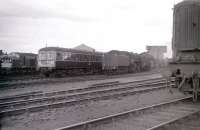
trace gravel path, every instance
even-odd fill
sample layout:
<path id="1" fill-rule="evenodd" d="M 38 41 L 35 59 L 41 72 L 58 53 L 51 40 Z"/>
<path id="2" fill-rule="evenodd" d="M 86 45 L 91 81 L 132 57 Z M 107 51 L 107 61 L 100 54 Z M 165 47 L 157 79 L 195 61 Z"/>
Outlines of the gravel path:
<path id="1" fill-rule="evenodd" d="M 116 113 L 125 111 L 150 105 L 157 103 L 160 103 L 165 101 L 169 101 L 172 99 L 180 98 L 185 96 L 177 90 L 173 89 L 172 93 L 167 89 L 163 89 L 161 90 L 153 91 L 145 93 L 124 97 L 115 98 L 115 99 L 104 100 L 93 102 L 75 105 L 62 108 L 47 110 L 41 112 L 33 113 L 26 113 L 22 115 L 9 117 L 6 117 L 1 120 L 2 126 L 2 130 L 49 130 L 61 127 L 82 121 L 84 121 Z"/>

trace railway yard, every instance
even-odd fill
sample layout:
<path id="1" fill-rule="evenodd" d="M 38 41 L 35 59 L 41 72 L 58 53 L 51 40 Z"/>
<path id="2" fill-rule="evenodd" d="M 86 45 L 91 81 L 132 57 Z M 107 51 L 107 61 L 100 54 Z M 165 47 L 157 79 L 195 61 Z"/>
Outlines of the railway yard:
<path id="1" fill-rule="evenodd" d="M 83 44 L 74 48 L 56 47 L 52 46 L 39 49 L 38 54 L 17 52 L 12 52 L 8 54 L 0 50 L 0 130 L 200 130 L 200 102 L 199 98 L 200 94 L 200 40 L 199 36 L 200 32 L 200 0 L 184 0 L 173 4 L 173 27 L 172 40 L 166 40 L 172 42 L 172 58 L 166 58 L 164 54 L 167 52 L 168 45 L 164 46 L 147 46 L 147 51 L 139 54 L 133 52 L 114 50 L 106 52 L 100 52 Z M 141 42 L 130 42 L 127 38 L 122 44 L 128 41 L 134 48 Z M 142 32 L 142 37 L 136 36 L 140 39 L 146 37 Z M 125 17 L 120 17 L 121 21 L 126 21 Z M 109 40 L 109 44 L 118 44 Z M 31 9 L 34 9 L 34 4 L 30 4 Z M 145 21 L 147 13 L 142 13 L 142 17 L 145 15 Z M 146 29 L 149 24 L 144 24 Z M 142 12 L 144 8 L 142 10 L 133 12 Z M 142 18 L 139 17 L 136 21 Z M 151 31 L 146 32 L 151 34 Z M 160 14 L 154 16 L 161 16 Z"/>
<path id="2" fill-rule="evenodd" d="M 200 130 L 200 46 L 200 0 L 184 0 L 177 2 L 170 2 L 174 7 L 162 8 L 158 1 L 148 3 L 133 2 L 134 6 L 129 3 L 113 2 L 100 3 L 95 4 L 93 2 L 76 2 L 76 4 L 66 1 L 66 8 L 63 1 L 60 9 L 59 3 L 39 2 L 30 3 L 22 2 L 3 2 L 1 17 L 5 26 L 8 22 L 9 27 L 3 28 L 2 35 L 2 46 L 0 49 L 0 130 Z M 71 49 L 70 42 L 81 42 L 91 43 L 91 45 L 100 44 L 102 50 L 111 50 L 107 52 L 103 52 L 82 44 Z M 173 11 L 173 27 L 171 31 L 163 29 L 161 29 L 162 25 L 168 28 L 167 20 L 171 20 L 167 16 L 167 8 Z M 150 46 L 145 43 L 146 51 L 141 53 L 140 51 L 144 49 L 139 44 L 147 41 L 151 41 Z M 172 52 L 172 57 L 168 56 L 169 43 L 171 44 Z M 47 41 L 56 41 L 52 46 L 47 46 Z M 16 49 L 9 53 L 2 51 L 7 46 L 9 51 Z M 151 3 L 156 6 L 154 12 L 149 12 L 152 8 Z M 46 47 L 39 45 L 41 41 L 45 41 Z M 37 54 L 31 53 L 33 49 L 39 49 Z M 17 52 L 17 48 L 21 49 L 27 52 Z M 72 30 L 70 28 L 62 30 L 66 25 L 70 26 Z M 94 12 L 97 4 L 99 11 Z M 92 17 L 86 13 L 92 11 Z M 71 26 L 74 21 L 76 23 L 76 27 Z M 127 19 L 130 14 L 133 19 Z M 97 29 L 97 32 L 89 28 Z M 129 51 L 125 51 L 127 45 Z M 43 29 L 42 23 L 46 24 Z M 161 2 L 164 6 L 168 4 Z M 77 3 L 82 5 L 76 7 Z M 132 11 L 138 13 L 136 16 Z M 64 47 L 57 47 L 62 44 Z M 166 13 L 161 11 L 166 9 Z M 104 23 L 101 27 L 99 23 Z M 12 30 L 7 32 L 5 29 Z M 154 21 L 148 21 L 149 18 Z M 81 40 L 82 36 L 86 38 Z M 119 47 L 118 44 L 124 44 Z M 81 11 L 82 15 L 77 12 Z M 12 20 L 7 21 L 10 17 Z M 157 19 L 158 15 L 161 19 Z M 45 18 L 45 22 L 41 21 Z M 52 28 L 47 25 L 54 26 Z M 135 34 L 132 30 L 136 30 Z M 135 42 L 131 40 L 135 38 Z M 163 19 L 159 16 L 164 16 Z M 61 41 L 65 43 L 58 43 Z"/>
<path id="3" fill-rule="evenodd" d="M 0 108 L 1 124 L 2 130 L 134 130 L 138 130 L 177 129 L 200 129 L 199 123 L 198 125 L 200 105 L 198 102 L 192 102 L 192 96 L 188 94 L 180 92 L 175 86 L 175 82 L 173 78 L 167 81 L 161 73 L 155 71 L 136 74 L 128 74 L 107 76 L 103 75 L 91 76 L 85 76 L 66 78 L 53 78 L 24 80 L 15 80 L 8 82 L 1 82 L 0 95 Z M 186 121 L 188 125 L 185 124 Z"/>

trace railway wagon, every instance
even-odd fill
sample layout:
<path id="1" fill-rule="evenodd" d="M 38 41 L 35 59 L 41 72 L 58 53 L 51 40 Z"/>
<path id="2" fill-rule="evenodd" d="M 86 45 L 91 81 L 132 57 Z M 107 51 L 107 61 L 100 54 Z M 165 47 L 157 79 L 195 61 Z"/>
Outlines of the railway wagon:
<path id="1" fill-rule="evenodd" d="M 0 56 L 1 62 L 1 73 L 2 75 L 13 74 L 24 74 L 28 73 L 27 74 L 36 72 L 37 62 L 37 55 L 32 53 L 23 53 L 17 52 L 13 52 L 9 54 L 5 54 Z"/>
<path id="2" fill-rule="evenodd" d="M 73 49 L 54 47 L 46 47 L 39 50 L 38 59 L 38 68 L 41 72 L 47 76 L 57 76 L 74 75 L 78 75 L 88 73 L 98 73 L 100 70 L 101 72 L 102 64 L 102 53 L 96 52 L 92 52 L 82 51 Z"/>
<path id="3" fill-rule="evenodd" d="M 130 62 L 130 58 L 128 54 L 129 54 L 128 52 L 120 51 L 113 50 L 111 51 L 103 54 L 102 69 L 104 72 L 105 73 L 111 74 L 118 73 L 128 73 Z"/>

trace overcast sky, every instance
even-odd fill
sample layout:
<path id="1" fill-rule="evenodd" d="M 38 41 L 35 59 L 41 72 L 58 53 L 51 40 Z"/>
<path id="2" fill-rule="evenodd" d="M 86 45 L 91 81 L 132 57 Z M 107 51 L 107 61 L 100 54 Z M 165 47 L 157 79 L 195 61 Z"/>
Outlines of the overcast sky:
<path id="1" fill-rule="evenodd" d="M 108 51 L 113 49 L 118 50 L 130 51 L 139 53 L 145 51 L 147 45 L 166 45 L 171 49 L 172 27 L 172 17 L 173 11 L 172 9 L 174 4 L 181 0 L 105 0 L 0 0 L 0 48 L 7 52 L 17 51 L 37 53 L 40 48 L 47 46 L 56 46 L 68 48 L 71 48 L 83 43 L 94 48 L 98 51 Z"/>

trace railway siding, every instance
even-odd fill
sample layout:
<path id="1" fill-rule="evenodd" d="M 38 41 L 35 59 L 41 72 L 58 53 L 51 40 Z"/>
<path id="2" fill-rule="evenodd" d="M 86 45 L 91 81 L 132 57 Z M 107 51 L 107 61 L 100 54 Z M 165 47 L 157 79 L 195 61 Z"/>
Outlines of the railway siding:
<path id="1" fill-rule="evenodd" d="M 41 93 L 41 91 L 23 94 L 20 96 L 21 95 L 16 95 L 3 98 L 0 99 L 0 108 L 5 107 L 11 105 L 20 105 L 20 102 L 23 106 L 26 103 L 36 103 L 40 101 L 51 101 L 66 99 L 66 98 L 68 99 L 72 97 L 81 96 L 94 94 L 101 93 L 117 91 L 121 91 L 132 90 L 138 88 L 146 87 L 150 87 L 154 85 L 165 85 L 165 79 L 159 78 L 158 79 L 139 81 L 141 82 L 135 82 L 119 83 L 115 84 L 109 83 L 103 84 L 100 86 L 92 86 L 94 85 L 85 88 L 75 89 L 73 89 L 65 91 L 58 91 L 46 93 Z M 173 80 L 171 83 L 172 87 L 174 85 Z"/>
<path id="2" fill-rule="evenodd" d="M 155 79 L 150 79 L 138 81 L 127 82 L 121 83 L 117 81 L 113 82 L 109 82 L 98 84 L 93 84 L 87 87 L 72 89 L 67 90 L 57 91 L 42 93 L 42 91 L 33 92 L 25 93 L 20 94 L 16 95 L 1 97 L 0 99 L 0 103 L 5 102 L 12 102 L 12 99 L 14 99 L 13 101 L 17 100 L 26 99 L 26 100 L 31 98 L 43 96 L 47 97 L 56 95 L 60 95 L 70 93 L 82 92 L 87 91 L 100 89 L 105 88 L 113 88 L 113 87 L 117 88 L 119 86 L 127 85 L 140 86 L 144 84 L 149 82 L 150 83 L 157 82 L 157 80 L 161 80 L 159 81 L 161 82 L 166 80 L 163 78 L 153 78 Z M 170 81 L 173 83 L 174 81 L 175 80 Z"/>
<path id="3" fill-rule="evenodd" d="M 3 87 L 1 85 L 0 90 L 0 98 L 5 96 L 9 96 L 35 91 L 42 91 L 46 93 L 48 92 L 61 91 L 63 90 L 64 91 L 72 89 L 72 88 L 75 89 L 88 87 L 89 85 L 108 82 L 118 81 L 122 83 L 124 82 L 137 81 L 145 80 L 146 79 L 159 78 L 163 77 L 161 75 L 157 73 L 158 74 L 148 74 L 144 75 L 140 74 L 139 76 L 127 75 L 123 75 L 119 77 L 119 75 L 113 76 L 96 76 L 98 75 L 92 76 L 74 77 L 70 78 L 58 79 L 56 79 L 61 81 L 59 82 L 50 82 L 38 84 L 39 83 L 33 83 L 25 85 L 18 85 Z M 73 82 L 69 81 L 72 80 L 73 80 Z"/>
<path id="4" fill-rule="evenodd" d="M 141 88 L 137 90 L 130 91 L 126 91 L 124 92 L 120 90 L 120 89 L 124 90 L 124 86 L 123 88 L 116 89 L 119 90 L 119 92 L 115 93 L 112 94 L 111 92 L 115 90 L 115 89 L 103 90 L 98 91 L 86 92 L 78 94 L 75 94 L 67 97 L 60 97 L 63 99 L 67 99 L 71 97 L 75 97 L 75 99 L 72 98 L 71 100 L 58 102 L 54 103 L 46 103 L 42 105 L 34 105 L 17 109 L 16 107 L 11 106 L 11 107 L 11 110 L 4 110 L 0 112 L 1 117 L 2 116 L 5 116 L 21 114 L 27 112 L 31 112 L 40 111 L 44 109 L 57 108 L 62 107 L 67 105 L 71 105 L 82 102 L 86 102 L 94 100 L 103 100 L 111 98 L 115 98 L 115 97 L 132 95 L 136 93 L 139 93 L 151 91 L 159 89 L 166 88 L 166 86 L 162 86 L 160 87 L 153 87 L 141 89 Z M 87 96 L 91 94 L 97 95 L 95 94 L 99 94 L 101 93 L 104 95 L 99 95 L 90 97 Z M 39 100 L 38 98 L 36 102 L 41 102 L 47 100 L 47 101 L 49 100 L 42 98 L 44 99 Z M 154 83 L 152 84 L 147 84 L 151 86 L 156 84 Z M 22 105 L 26 105 L 26 102 L 23 102 Z M 53 97 L 51 100 L 55 100 L 57 99 Z M 139 87 L 142 87 L 142 85 L 139 85 Z M 84 96 L 85 96 L 86 94 L 86 97 L 81 97 Z M 160 85 L 160 81 L 158 84 Z M 17 103 L 16 106 L 18 105 Z M 12 109 L 13 108 L 15 108 L 15 109 Z M 146 85 L 145 83 L 144 85 Z M 33 100 L 32 102 L 34 102 Z M 165 82 L 164 83 L 165 85 Z M 106 92 L 107 91 L 109 92 Z M 27 103 L 28 105 L 28 102 Z"/>
<path id="5" fill-rule="evenodd" d="M 108 116 L 111 114 L 115 114 L 119 112 L 128 111 L 132 109 L 136 109 L 154 104 L 173 100 L 174 99 L 178 99 L 185 96 L 177 91 L 173 87 L 173 93 L 169 92 L 168 89 L 163 89 L 156 91 L 152 91 L 139 94 L 135 94 L 131 96 L 123 96 L 121 97 L 117 96 L 114 98 L 107 100 L 99 100 L 91 101 L 70 106 L 52 109 L 44 109 L 44 111 L 31 112 L 27 111 L 26 113 L 13 116 L 9 117 L 5 117 L 2 119 L 3 127 L 4 130 L 10 130 L 21 129 L 32 130 L 39 129 L 46 130 L 53 129 L 72 124 L 91 119 L 99 118 L 104 116 Z M 163 96 L 161 98 L 157 98 L 159 94 Z"/>
<path id="6" fill-rule="evenodd" d="M 96 101 L 103 105 L 103 102 L 116 102 L 118 100 L 124 100 L 128 97 L 141 97 L 138 95 L 143 95 L 147 94 L 147 95 L 155 93 L 154 89 L 159 91 L 163 90 L 167 92 L 168 90 L 166 80 L 162 78 L 154 79 L 139 81 L 119 82 L 116 80 L 112 82 L 108 82 L 96 83 L 92 84 L 87 87 L 79 88 L 71 90 L 65 90 L 42 93 L 39 91 L 31 95 L 31 93 L 26 94 L 26 93 L 22 94 L 22 98 L 20 100 L 20 95 L 13 96 L 19 98 L 16 100 L 10 100 L 12 96 L 6 97 L 7 99 L 1 101 L 0 105 L 4 106 L 14 104 L 18 105 L 19 101 L 20 102 L 25 104 L 21 106 L 27 106 L 16 110 L 12 109 L 6 111 L 2 110 L 1 115 L 4 118 L 3 121 L 8 120 L 13 120 L 8 118 L 10 116 L 15 118 L 22 117 L 26 119 L 28 115 L 36 115 L 40 113 L 45 115 L 51 111 L 56 111 L 63 108 L 63 110 L 73 108 L 73 107 L 67 105 L 72 105 L 75 107 L 82 106 L 86 106 L 89 104 L 93 105 Z M 41 105 L 39 101 L 44 102 L 36 96 L 33 95 L 40 95 L 43 99 L 47 101 L 48 103 Z M 44 117 L 51 122 L 53 117 L 49 114 Z M 70 121 L 77 122 L 76 112 L 71 115 L 76 117 Z M 88 119 L 96 119 L 93 117 L 97 117 L 93 112 L 94 116 L 88 114 Z M 36 129 L 37 126 L 33 127 L 29 124 L 30 127 L 26 130 Z M 16 128 L 21 129 L 27 129 L 22 126 L 16 125 Z M 29 101 L 33 103 L 30 107 L 28 102 L 27 105 L 25 101 Z M 34 100 L 37 99 L 39 104 L 34 105 Z M 55 128 L 56 124 L 54 127 L 50 123 L 48 128 Z M 117 112 L 113 110 L 109 110 L 112 114 Z M 130 109 L 130 107 L 124 107 L 124 109 Z M 67 99 L 71 99 L 67 101 L 61 101 Z M 53 99 L 50 104 L 49 99 Z M 103 114 L 101 111 L 103 115 L 110 115 L 107 113 Z M 85 121 L 86 117 L 86 114 L 83 118 Z M 76 94 L 79 95 L 81 96 L 77 98 Z M 179 95 L 173 95 L 177 98 Z M 83 108 L 78 108 L 78 112 L 80 110 Z M 66 120 L 62 120 L 60 124 Z M 68 114 L 64 112 L 62 114 Z M 31 121 L 28 118 L 27 121 Z M 81 117 L 79 120 L 82 121 Z M 172 80 L 172 85 L 174 84 Z M 6 103 L 7 104 L 3 104 L 3 102 Z M 49 115 L 51 119 L 49 120 Z M 12 123 L 16 123 L 15 121 Z M 44 125 L 46 124 L 48 123 L 44 123 Z M 141 99 L 138 100 L 142 101 Z M 26 96 L 28 97 L 23 97 Z M 143 103 L 138 103 L 141 104 Z M 32 122 L 35 123 L 37 122 Z M 72 124 L 74 123 L 69 123 Z"/>

